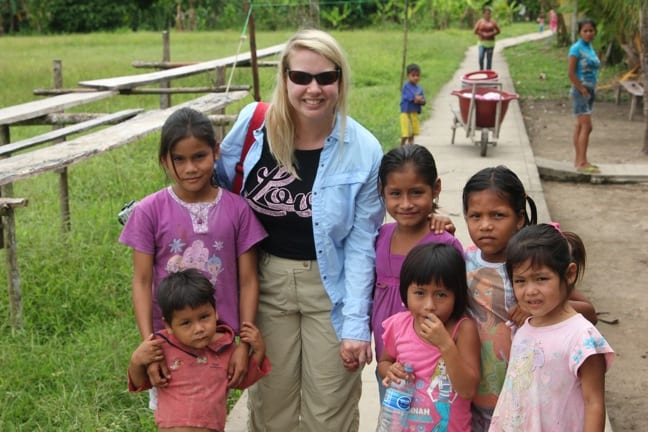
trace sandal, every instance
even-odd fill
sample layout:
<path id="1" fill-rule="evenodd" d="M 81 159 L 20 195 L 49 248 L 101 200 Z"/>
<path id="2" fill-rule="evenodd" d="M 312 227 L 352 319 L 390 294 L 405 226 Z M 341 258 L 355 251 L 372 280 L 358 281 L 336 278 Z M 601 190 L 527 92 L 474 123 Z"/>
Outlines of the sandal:
<path id="1" fill-rule="evenodd" d="M 596 174 L 600 173 L 600 171 L 599 167 L 593 164 L 589 164 L 589 165 L 585 167 L 581 167 L 577 168 L 578 173 L 589 174 Z"/>

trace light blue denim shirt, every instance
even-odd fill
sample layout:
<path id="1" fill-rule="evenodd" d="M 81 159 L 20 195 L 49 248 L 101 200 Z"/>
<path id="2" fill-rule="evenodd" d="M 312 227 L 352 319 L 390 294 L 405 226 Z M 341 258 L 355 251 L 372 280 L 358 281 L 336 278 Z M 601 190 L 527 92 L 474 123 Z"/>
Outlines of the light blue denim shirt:
<path id="1" fill-rule="evenodd" d="M 331 321 L 339 339 L 370 341 L 369 321 L 375 272 L 375 241 L 378 230 L 384 220 L 385 211 L 378 193 L 377 182 L 378 170 L 383 153 L 378 140 L 367 130 L 348 116 L 343 144 L 339 141 L 340 125 L 339 117 L 331 134 L 326 138 L 313 186 L 312 197 L 312 221 L 317 258 L 323 285 L 329 296 L 333 305 Z M 234 125 L 221 144 L 219 158 L 216 164 L 217 176 L 222 187 L 231 189 L 236 165 L 239 161 L 243 143 L 256 103 L 252 103 L 242 109 Z M 255 139 L 244 161 L 244 181 L 261 156 L 263 143 L 263 131 L 259 129 L 254 132 Z"/>

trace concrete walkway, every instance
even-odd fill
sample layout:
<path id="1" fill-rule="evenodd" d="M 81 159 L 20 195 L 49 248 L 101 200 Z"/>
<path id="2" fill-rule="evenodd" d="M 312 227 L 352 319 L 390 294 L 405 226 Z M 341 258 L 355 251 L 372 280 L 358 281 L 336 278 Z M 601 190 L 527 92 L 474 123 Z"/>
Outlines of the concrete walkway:
<path id="1" fill-rule="evenodd" d="M 460 126 L 456 131 L 455 145 L 450 145 L 452 133 L 451 128 L 454 116 L 450 107 L 458 110 L 458 98 L 450 93 L 461 88 L 461 76 L 478 69 L 477 56 L 477 49 L 475 45 L 467 50 L 465 59 L 451 80 L 446 84 L 428 107 L 431 111 L 431 118 L 423 123 L 421 133 L 416 142 L 429 148 L 434 155 L 442 183 L 442 191 L 440 197 L 440 205 L 448 211 L 457 228 L 456 235 L 465 247 L 471 243 L 462 214 L 462 190 L 469 177 L 481 169 L 502 164 L 507 166 L 519 176 L 527 192 L 537 204 L 539 222 L 551 221 L 543 193 L 539 173 L 530 145 L 518 102 L 512 100 L 502 123 L 497 146 L 488 148 L 487 157 L 481 157 L 479 147 L 472 143 Z M 362 373 L 363 386 L 360 404 L 360 432 L 375 432 L 380 406 L 377 384 L 374 373 L 376 365 L 375 359 Z M 493 69 L 497 72 L 504 91 L 511 93 L 515 93 L 507 66 L 501 54 L 503 48 L 528 41 L 544 38 L 551 34 L 548 32 L 529 34 L 520 37 L 498 40 L 493 60 Z M 246 432 L 247 392 L 229 415 L 226 432 Z M 608 422 L 606 432 L 612 432 Z M 567 171 L 575 171 L 567 166 Z"/>

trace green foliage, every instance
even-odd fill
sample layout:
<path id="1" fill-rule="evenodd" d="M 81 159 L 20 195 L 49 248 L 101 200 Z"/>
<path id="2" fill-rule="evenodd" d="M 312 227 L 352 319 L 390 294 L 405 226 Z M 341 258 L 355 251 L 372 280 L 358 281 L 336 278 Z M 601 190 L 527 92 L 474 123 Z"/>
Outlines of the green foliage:
<path id="1" fill-rule="evenodd" d="M 610 0 L 601 0 L 594 2 L 580 1 L 578 5 L 580 15 L 594 20 L 597 25 L 597 33 L 594 43 L 596 49 L 605 53 L 605 61 L 612 64 L 618 64 L 623 60 L 626 54 L 622 46 L 634 51 L 637 58 L 641 55 L 637 40 L 639 36 L 639 8 L 643 0 L 628 0 L 621 2 Z M 570 4 L 563 9 L 571 10 L 572 5 Z"/>
<path id="2" fill-rule="evenodd" d="M 7 0 L 0 3 L 0 29 L 9 34 L 62 33 L 121 30 L 125 28 L 142 31 L 153 30 L 157 31 L 175 27 L 179 8 L 186 20 L 191 4 L 195 16 L 196 30 L 244 29 L 247 12 L 243 0 L 89 0 L 82 2 L 74 0 Z M 315 25 L 319 20 L 321 27 L 336 30 L 366 28 L 375 24 L 387 28 L 401 27 L 405 17 L 405 0 L 318 0 L 319 16 L 315 15 L 314 3 L 301 0 L 264 0 L 248 2 L 254 14 L 256 27 L 259 31 L 284 29 L 288 30 Z M 472 27 L 484 4 L 493 4 L 495 11 L 494 16 L 503 23 L 510 22 L 519 2 L 512 0 L 409 0 L 407 15 L 410 28 L 418 30 L 445 29 L 455 26 Z M 536 4 L 538 0 L 527 0 L 530 5 Z"/>
<path id="3" fill-rule="evenodd" d="M 321 10 L 320 14 L 323 19 L 329 23 L 332 28 L 339 29 L 342 27 L 342 23 L 351 15 L 352 10 L 348 3 L 346 3 L 342 6 L 335 6 L 329 10 Z"/>
<path id="4" fill-rule="evenodd" d="M 47 9 L 49 18 L 48 29 L 55 33 L 87 33 L 92 31 L 111 30 L 123 27 L 128 24 L 127 17 L 133 14 L 136 10 L 132 2 L 107 2 L 104 0 L 88 0 L 81 2 L 74 0 L 48 0 Z"/>

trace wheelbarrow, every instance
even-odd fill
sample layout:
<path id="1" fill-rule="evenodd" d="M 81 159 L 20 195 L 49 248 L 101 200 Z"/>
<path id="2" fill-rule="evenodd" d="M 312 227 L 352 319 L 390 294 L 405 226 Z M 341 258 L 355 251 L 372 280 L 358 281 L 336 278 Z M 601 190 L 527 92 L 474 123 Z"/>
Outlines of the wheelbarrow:
<path id="1" fill-rule="evenodd" d="M 505 116 L 510 101 L 519 98 L 518 94 L 503 92 L 501 83 L 490 81 L 486 83 L 475 81 L 471 86 L 450 93 L 457 96 L 459 101 L 459 111 L 451 108 L 454 115 L 452 130 L 452 139 L 450 143 L 454 144 L 456 129 L 461 126 L 466 131 L 466 137 L 471 139 L 474 144 L 480 146 L 480 153 L 482 157 L 486 156 L 489 143 L 496 147 L 499 136 L 500 126 Z"/>

